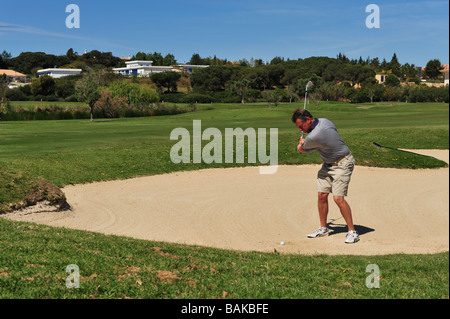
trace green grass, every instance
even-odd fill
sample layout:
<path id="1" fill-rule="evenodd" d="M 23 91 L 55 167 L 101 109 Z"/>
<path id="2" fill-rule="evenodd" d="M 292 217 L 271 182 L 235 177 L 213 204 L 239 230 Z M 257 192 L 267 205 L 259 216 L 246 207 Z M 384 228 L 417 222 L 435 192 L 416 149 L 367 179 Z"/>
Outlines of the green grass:
<path id="1" fill-rule="evenodd" d="M 0 298 L 223 298 L 360 298 L 449 298 L 448 253 L 429 255 L 355 256 L 306 256 L 232 252 L 209 248 L 158 243 L 9 221 L 0 219 Z M 169 157 L 170 149 L 176 142 L 168 139 L 173 128 L 182 127 L 192 130 L 192 120 L 202 119 L 202 128 L 215 127 L 224 132 L 225 128 L 279 128 L 279 164 L 297 164 L 320 163 L 318 153 L 299 155 L 294 151 L 300 134 L 289 119 L 294 108 L 303 107 L 303 103 L 283 104 L 270 110 L 265 104 L 212 104 L 198 105 L 198 111 L 172 116 L 145 118 L 100 119 L 91 124 L 88 120 L 0 122 L 0 211 L 7 211 L 12 206 L 19 207 L 31 197 L 46 199 L 52 198 L 51 184 L 61 187 L 70 184 L 119 179 L 177 171 L 239 165 L 235 164 L 173 164 Z M 323 102 L 318 106 L 307 106 L 314 116 L 331 119 L 356 158 L 356 165 L 404 168 L 431 168 L 447 166 L 444 162 L 428 157 L 372 147 L 372 141 L 389 147 L 445 149 L 449 148 L 449 104 L 435 103 L 405 104 L 400 103 L 356 104 Z M 65 266 L 76 263 L 80 268 L 82 276 L 81 289 L 65 289 Z M 381 271 L 381 289 L 368 289 L 365 285 L 367 264 L 377 264 Z M 171 280 L 163 280 L 161 270 L 175 278 Z"/>
<path id="2" fill-rule="evenodd" d="M 253 252 L 238 252 L 202 247 L 146 241 L 32 224 L 0 220 L 0 240 L 2 252 L 0 259 L 0 298 L 91 298 L 214 299 L 264 299 L 373 298 L 378 299 L 401 298 L 426 298 L 435 299 L 448 298 L 449 262 L 449 252 L 431 255 L 335 256 L 317 255 L 313 256 L 287 255 Z M 76 264 L 80 271 L 80 288 L 66 289 L 66 266 Z M 366 279 L 371 273 L 366 271 L 366 266 L 376 264 L 380 271 L 380 287 L 369 289 L 366 285 Z"/>

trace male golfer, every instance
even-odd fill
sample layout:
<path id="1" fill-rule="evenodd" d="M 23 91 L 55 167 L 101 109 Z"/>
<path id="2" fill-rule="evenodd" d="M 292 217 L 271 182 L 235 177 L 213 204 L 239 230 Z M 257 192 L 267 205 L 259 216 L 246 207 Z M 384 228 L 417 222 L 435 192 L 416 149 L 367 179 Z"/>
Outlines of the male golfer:
<path id="1" fill-rule="evenodd" d="M 356 243 L 359 239 L 359 235 L 354 228 L 351 209 L 344 196 L 347 196 L 348 188 L 355 162 L 350 150 L 339 135 L 335 126 L 330 120 L 323 118 L 315 118 L 305 109 L 300 108 L 295 110 L 292 116 L 292 121 L 298 128 L 302 132 L 308 133 L 306 138 L 301 137 L 297 149 L 297 153 L 310 153 L 317 150 L 324 162 L 317 176 L 318 204 L 318 208 L 321 227 L 307 236 L 310 238 L 329 236 L 329 229 L 327 228 L 328 202 L 329 193 L 333 193 L 333 198 L 339 209 L 348 227 L 348 232 L 346 238 L 345 243 Z"/>

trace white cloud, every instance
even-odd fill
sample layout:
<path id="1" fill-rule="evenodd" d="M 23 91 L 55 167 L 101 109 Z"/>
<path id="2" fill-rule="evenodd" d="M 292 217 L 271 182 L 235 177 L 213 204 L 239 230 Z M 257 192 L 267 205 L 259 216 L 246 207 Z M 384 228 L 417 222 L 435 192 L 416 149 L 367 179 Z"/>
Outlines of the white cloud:
<path id="1" fill-rule="evenodd" d="M 0 35 L 4 35 L 10 33 L 16 32 L 21 33 L 38 35 L 42 36 L 62 38 L 66 39 L 83 41 L 108 46 L 123 48 L 129 48 L 119 44 L 87 37 L 79 36 L 74 34 L 57 32 L 41 29 L 31 26 L 11 24 L 9 23 L 0 22 Z"/>

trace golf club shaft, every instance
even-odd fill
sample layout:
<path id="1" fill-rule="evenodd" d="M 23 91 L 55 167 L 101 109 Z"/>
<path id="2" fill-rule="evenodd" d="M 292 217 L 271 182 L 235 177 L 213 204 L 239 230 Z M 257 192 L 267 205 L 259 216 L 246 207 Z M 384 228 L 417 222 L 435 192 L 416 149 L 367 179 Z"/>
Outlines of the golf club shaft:
<path id="1" fill-rule="evenodd" d="M 431 156 L 425 155 L 416 153 L 409 151 L 396 148 L 385 146 L 383 146 L 375 142 L 373 142 L 373 145 L 378 148 L 383 148 L 399 151 L 412 154 L 423 156 L 429 157 L 433 157 Z"/>

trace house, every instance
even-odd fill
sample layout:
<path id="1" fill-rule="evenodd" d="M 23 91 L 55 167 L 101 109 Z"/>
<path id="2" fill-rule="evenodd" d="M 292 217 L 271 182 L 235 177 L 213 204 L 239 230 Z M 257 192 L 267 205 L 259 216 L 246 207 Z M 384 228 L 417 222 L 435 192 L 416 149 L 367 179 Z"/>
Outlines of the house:
<path id="1" fill-rule="evenodd" d="M 127 75 L 135 75 L 140 77 L 144 76 L 148 76 L 152 73 L 156 73 L 168 71 L 173 71 L 178 72 L 180 71 L 171 66 L 152 66 L 153 61 L 133 60 L 135 61 L 129 61 L 125 62 L 126 67 L 118 68 L 113 68 L 113 72 L 118 74 Z"/>
<path id="2" fill-rule="evenodd" d="M 47 68 L 49 69 L 44 69 L 38 70 L 38 73 L 39 77 L 45 75 L 47 75 L 53 78 L 60 78 L 68 76 L 78 75 L 82 73 L 82 69 L 72 69 L 52 68 Z"/>
<path id="3" fill-rule="evenodd" d="M 376 73 L 375 78 L 378 82 L 379 84 L 383 84 L 388 76 L 387 74 L 377 74 Z"/>
<path id="4" fill-rule="evenodd" d="M 424 72 L 425 74 L 426 67 L 417 67 L 418 74 L 417 74 L 419 78 L 423 78 Z M 441 72 L 443 72 L 445 76 L 445 71 L 450 69 L 450 65 L 441 65 Z"/>
<path id="5" fill-rule="evenodd" d="M 197 69 L 209 67 L 209 65 L 196 65 L 180 64 L 182 65 L 177 65 L 185 72 L 192 73 Z"/>
<path id="6" fill-rule="evenodd" d="M 439 72 L 443 73 L 444 77 L 444 86 L 448 86 L 449 84 L 449 70 L 450 72 L 449 68 L 442 70 Z"/>
<path id="7" fill-rule="evenodd" d="M 6 79 L 8 82 L 13 81 L 26 81 L 27 76 L 24 74 L 17 72 L 13 70 L 5 69 L 0 69 L 0 76 L 6 75 Z"/>

